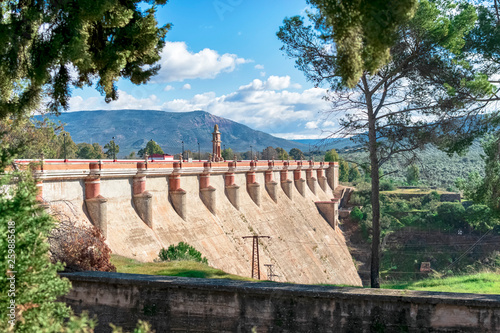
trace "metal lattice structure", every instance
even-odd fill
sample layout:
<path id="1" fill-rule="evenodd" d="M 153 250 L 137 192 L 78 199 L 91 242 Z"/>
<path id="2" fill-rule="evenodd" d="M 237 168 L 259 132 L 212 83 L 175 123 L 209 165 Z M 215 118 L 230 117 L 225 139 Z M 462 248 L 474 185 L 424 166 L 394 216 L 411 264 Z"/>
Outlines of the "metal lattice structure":
<path id="1" fill-rule="evenodd" d="M 259 244 L 258 242 L 259 238 L 272 238 L 269 236 L 259 236 L 253 235 L 255 236 L 244 236 L 243 239 L 251 238 L 253 239 L 252 260 L 252 269 L 251 276 L 252 278 L 260 280 L 260 275 L 259 254 Z"/>

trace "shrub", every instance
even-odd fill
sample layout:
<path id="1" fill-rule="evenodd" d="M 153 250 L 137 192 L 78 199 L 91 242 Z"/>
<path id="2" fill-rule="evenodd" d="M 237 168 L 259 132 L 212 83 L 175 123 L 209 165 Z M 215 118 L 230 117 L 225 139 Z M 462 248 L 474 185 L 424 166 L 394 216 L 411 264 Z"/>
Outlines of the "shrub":
<path id="1" fill-rule="evenodd" d="M 74 221 L 63 215 L 59 215 L 55 217 L 60 221 L 57 227 L 52 230 L 49 238 L 51 258 L 53 262 L 61 262 L 65 263 L 65 271 L 102 271 L 115 272 L 116 268 L 110 261 L 111 255 L 111 251 L 107 244 L 99 229 L 92 225 L 88 226 L 84 225 L 76 225 Z"/>
<path id="2" fill-rule="evenodd" d="M 193 247 L 186 243 L 181 242 L 176 245 L 170 245 L 167 250 L 164 248 L 160 250 L 159 257 L 161 261 L 172 261 L 177 260 L 194 261 L 203 263 L 208 264 L 206 257 L 202 257 L 202 254 Z"/>
<path id="3" fill-rule="evenodd" d="M 488 206 L 484 205 L 470 205 L 465 211 L 465 218 L 468 224 L 472 227 L 477 231 L 482 232 L 486 232 L 494 228 L 494 226 L 498 225 L 499 221 L 494 215 L 492 211 Z"/>
<path id="4" fill-rule="evenodd" d="M 354 207 L 351 212 L 350 215 L 351 219 L 358 222 L 362 220 L 363 220 L 364 216 L 363 212 L 357 207 Z"/>
<path id="5" fill-rule="evenodd" d="M 388 181 L 384 181 L 380 182 L 380 191 L 393 191 L 395 188 L 394 184 L 392 182 Z"/>
<path id="6" fill-rule="evenodd" d="M 422 200 L 422 205 L 425 205 L 433 201 L 440 201 L 440 196 L 438 192 L 437 191 L 433 191 L 423 197 Z"/>
<path id="7" fill-rule="evenodd" d="M 458 228 L 463 228 L 467 226 L 465 219 L 465 210 L 461 203 L 456 203 L 446 202 L 442 204 L 437 208 L 438 217 L 444 225 L 453 227 Z"/>

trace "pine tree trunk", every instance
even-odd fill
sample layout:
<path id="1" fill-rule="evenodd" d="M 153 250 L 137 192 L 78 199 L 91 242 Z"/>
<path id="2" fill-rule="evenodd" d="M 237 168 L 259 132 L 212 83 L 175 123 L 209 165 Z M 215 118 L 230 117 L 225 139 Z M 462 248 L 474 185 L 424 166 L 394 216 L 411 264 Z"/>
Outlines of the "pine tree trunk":
<path id="1" fill-rule="evenodd" d="M 372 215 L 372 246 L 370 279 L 372 288 L 380 288 L 379 274 L 380 268 L 380 213 L 379 190 L 379 163 L 377 153 L 376 122 L 371 97 L 365 77 L 363 75 L 363 80 L 365 87 L 365 93 L 367 104 L 369 131 L 369 153 L 371 169 L 371 193 Z"/>

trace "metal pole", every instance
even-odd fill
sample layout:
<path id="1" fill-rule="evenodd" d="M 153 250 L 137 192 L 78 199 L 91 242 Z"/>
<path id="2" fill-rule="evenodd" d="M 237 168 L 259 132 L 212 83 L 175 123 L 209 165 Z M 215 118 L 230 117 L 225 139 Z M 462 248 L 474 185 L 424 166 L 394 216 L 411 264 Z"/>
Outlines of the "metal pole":
<path id="1" fill-rule="evenodd" d="M 113 144 L 113 160 L 116 161 L 116 151 L 115 140 L 114 142 L 115 138 L 114 135 L 112 138 L 113 142 L 112 140 Z"/>
<path id="2" fill-rule="evenodd" d="M 66 138 L 67 134 L 65 133 L 63 133 L 64 143 L 64 162 L 67 162 L 66 144 Z"/>
<path id="3" fill-rule="evenodd" d="M 200 143 L 198 142 L 199 157 L 199 162 L 201 162 L 201 156 Z"/>
<path id="4" fill-rule="evenodd" d="M 181 159 L 183 162 L 184 158 L 184 143 L 185 142 L 181 141 L 182 145 L 182 154 Z"/>

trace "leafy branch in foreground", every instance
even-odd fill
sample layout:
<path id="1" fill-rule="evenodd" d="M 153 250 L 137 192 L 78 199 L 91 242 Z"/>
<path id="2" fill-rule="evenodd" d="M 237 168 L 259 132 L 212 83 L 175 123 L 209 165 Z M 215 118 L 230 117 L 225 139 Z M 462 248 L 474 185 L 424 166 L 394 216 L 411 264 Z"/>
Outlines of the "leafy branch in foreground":
<path id="1" fill-rule="evenodd" d="M 142 84 L 148 81 L 150 77 L 158 72 L 160 66 L 155 64 L 160 58 L 160 53 L 164 45 L 164 37 L 170 26 L 157 27 L 156 15 L 157 5 L 164 5 L 168 0 L 149 0 L 145 2 L 152 6 L 145 11 L 141 10 L 142 1 L 134 0 L 124 2 L 116 0 L 94 1 L 78 1 L 72 5 L 66 1 L 0 1 L 0 79 L 0 120 L 12 114 L 19 116 L 29 114 L 35 110 L 47 99 L 46 105 L 49 111 L 57 113 L 62 109 L 67 110 L 72 87 L 92 86 L 97 78 L 97 89 L 104 95 L 107 102 L 118 99 L 116 81 L 121 77 L 130 79 L 133 84 Z"/>

